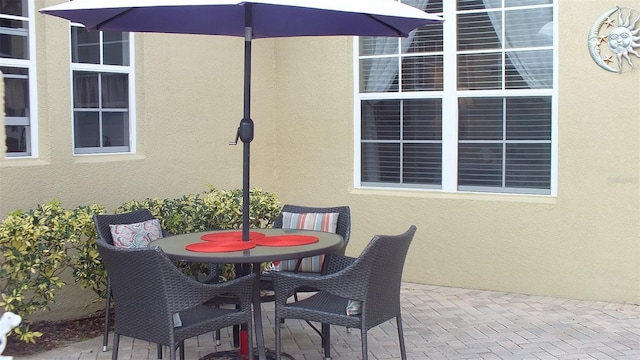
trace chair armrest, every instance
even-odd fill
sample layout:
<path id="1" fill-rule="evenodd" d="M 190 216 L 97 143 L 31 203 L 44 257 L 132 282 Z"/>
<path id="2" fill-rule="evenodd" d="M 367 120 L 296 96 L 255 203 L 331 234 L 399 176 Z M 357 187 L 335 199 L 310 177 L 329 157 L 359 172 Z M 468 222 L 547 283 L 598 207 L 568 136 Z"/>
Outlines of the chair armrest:
<path id="1" fill-rule="evenodd" d="M 322 273 L 323 275 L 335 273 L 351 265 L 357 258 L 356 258 L 334 253 L 329 253 L 325 258 L 323 265 Z"/>
<path id="2" fill-rule="evenodd" d="M 325 291 L 337 296 L 353 300 L 364 300 L 366 285 L 366 281 L 363 280 L 363 274 L 359 274 L 354 266 L 349 266 L 335 273 L 314 277 L 310 277 L 292 273 L 280 272 L 273 272 L 271 275 L 276 297 L 276 305 L 285 305 L 288 297 L 296 289 L 302 287 L 309 287 L 314 288 L 320 291 Z"/>
<path id="3" fill-rule="evenodd" d="M 321 274 L 328 274 L 336 272 L 349 265 L 357 258 L 348 257 L 342 254 L 338 253 L 327 253 L 326 255 L 320 271 Z M 293 273 L 297 273 L 302 272 L 301 269 L 303 258 L 299 258 L 296 262 L 295 268 Z"/>
<path id="4" fill-rule="evenodd" d="M 212 284 L 206 284 L 193 280 L 181 274 L 180 280 L 176 281 L 172 284 L 167 284 L 167 289 L 169 300 L 169 311 L 173 313 L 182 311 L 204 303 L 222 294 L 228 294 L 238 297 L 243 308 L 251 307 L 251 300 L 256 278 L 256 274 L 251 274 L 227 282 Z"/>

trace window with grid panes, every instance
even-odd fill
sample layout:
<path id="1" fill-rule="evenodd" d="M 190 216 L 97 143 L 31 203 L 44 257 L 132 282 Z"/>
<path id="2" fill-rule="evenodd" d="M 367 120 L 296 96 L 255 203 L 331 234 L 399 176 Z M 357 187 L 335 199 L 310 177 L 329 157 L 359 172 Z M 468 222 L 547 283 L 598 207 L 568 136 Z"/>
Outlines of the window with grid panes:
<path id="1" fill-rule="evenodd" d="M 4 84 L 5 144 L 7 157 L 21 157 L 35 155 L 35 147 L 33 143 L 35 136 L 35 106 L 36 102 L 35 69 L 33 31 L 34 24 L 33 19 L 33 1 L 27 0 L 1 0 L 0 5 L 0 69 L 2 73 Z"/>
<path id="2" fill-rule="evenodd" d="M 131 130 L 132 124 L 131 115 L 133 74 L 131 60 L 131 44 L 129 32 L 101 32 L 87 31 L 84 27 L 71 25 L 71 50 L 72 68 L 74 153 L 79 154 L 102 153 L 119 153 L 131 151 Z"/>
<path id="3" fill-rule="evenodd" d="M 408 0 L 403 2 L 443 17 L 445 24 L 429 25 L 419 28 L 406 39 L 362 37 L 358 40 L 358 66 L 360 149 L 356 151 L 360 165 L 359 186 L 370 187 L 434 189 L 453 192 L 457 191 L 551 195 L 554 182 L 555 134 L 554 43 L 554 0 Z"/>

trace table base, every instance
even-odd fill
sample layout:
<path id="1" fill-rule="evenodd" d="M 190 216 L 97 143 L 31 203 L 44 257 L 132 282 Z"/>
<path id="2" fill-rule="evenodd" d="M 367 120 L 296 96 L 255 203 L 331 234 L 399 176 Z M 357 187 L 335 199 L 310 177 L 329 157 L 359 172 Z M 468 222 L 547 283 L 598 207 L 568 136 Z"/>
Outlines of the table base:
<path id="1" fill-rule="evenodd" d="M 240 354 L 238 350 L 231 350 L 227 351 L 224 351 L 208 354 L 198 360 L 211 360 L 215 359 L 228 360 L 244 360 L 247 358 Z M 275 360 L 276 356 L 275 351 L 265 349 L 267 360 Z M 295 360 L 294 357 L 286 353 L 282 352 L 280 358 L 285 359 Z M 254 359 L 258 359 L 258 354 L 257 349 L 254 349 Z"/>

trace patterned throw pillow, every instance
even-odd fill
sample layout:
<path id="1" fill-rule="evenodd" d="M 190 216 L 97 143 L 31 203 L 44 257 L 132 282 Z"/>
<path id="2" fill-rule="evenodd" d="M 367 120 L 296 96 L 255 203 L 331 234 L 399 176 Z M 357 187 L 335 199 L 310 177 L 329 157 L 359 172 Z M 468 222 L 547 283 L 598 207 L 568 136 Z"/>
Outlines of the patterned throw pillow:
<path id="1" fill-rule="evenodd" d="M 337 223 L 339 213 L 299 213 L 283 212 L 283 229 L 295 229 L 312 230 L 336 233 Z M 302 259 L 300 272 L 320 272 L 324 259 L 324 255 L 320 255 Z M 294 271 L 295 269 L 297 260 L 286 260 L 280 262 L 280 270 L 285 271 Z"/>
<path id="2" fill-rule="evenodd" d="M 159 220 L 153 219 L 138 223 L 126 224 L 109 225 L 113 240 L 114 246 L 118 247 L 131 248 L 146 247 L 153 241 L 162 238 L 162 229 Z"/>
<path id="3" fill-rule="evenodd" d="M 356 315 L 360 315 L 361 313 L 362 302 L 357 300 L 349 300 L 347 306 L 346 311 L 346 315 L 351 316 Z"/>

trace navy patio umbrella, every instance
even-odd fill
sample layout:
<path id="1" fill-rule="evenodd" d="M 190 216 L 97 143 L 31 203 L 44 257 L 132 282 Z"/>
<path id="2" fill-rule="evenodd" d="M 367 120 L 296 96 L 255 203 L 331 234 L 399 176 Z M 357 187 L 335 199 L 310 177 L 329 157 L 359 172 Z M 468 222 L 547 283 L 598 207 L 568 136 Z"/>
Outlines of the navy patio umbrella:
<path id="1" fill-rule="evenodd" d="M 254 125 L 250 116 L 251 45 L 253 39 L 283 37 L 314 36 L 370 36 L 407 37 L 411 31 L 422 25 L 441 22 L 441 18 L 395 0 L 251 0 L 243 1 L 221 0 L 75 0 L 41 9 L 41 13 L 56 16 L 84 25 L 88 30 L 219 35 L 244 37 L 244 112 L 238 128 L 236 140 L 240 139 L 243 144 L 243 240 L 249 241 L 249 198 L 250 144 L 254 136 Z"/>

